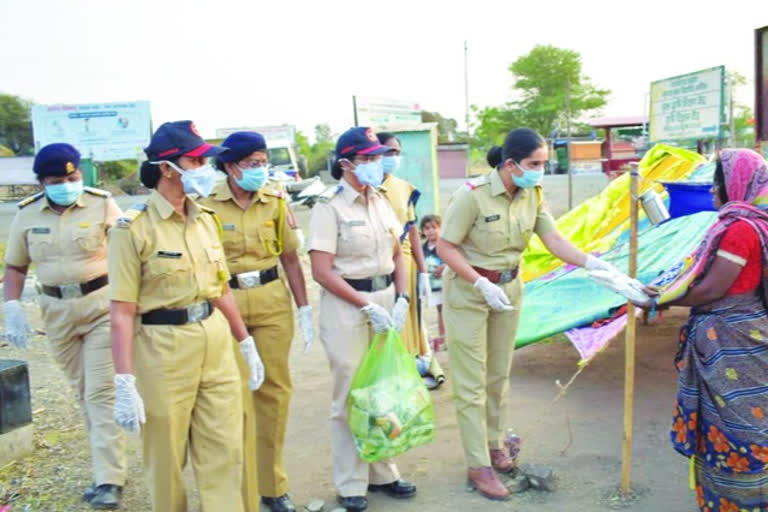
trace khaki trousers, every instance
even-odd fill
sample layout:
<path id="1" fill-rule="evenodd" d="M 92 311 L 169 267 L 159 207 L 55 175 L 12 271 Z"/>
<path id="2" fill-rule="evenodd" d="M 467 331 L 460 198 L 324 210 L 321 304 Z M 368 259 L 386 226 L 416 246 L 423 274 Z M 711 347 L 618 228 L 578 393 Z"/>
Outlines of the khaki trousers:
<path id="1" fill-rule="evenodd" d="M 333 479 L 335 488 L 340 496 L 366 496 L 368 484 L 385 484 L 393 482 L 401 478 L 396 465 L 389 459 L 370 464 L 364 461 L 358 456 L 352 435 L 349 429 L 347 399 L 352 379 L 369 347 L 373 337 L 373 333 L 366 315 L 356 307 L 324 290 L 321 295 L 319 333 L 328 357 L 333 380 L 333 391 L 331 411 L 332 454 L 333 462 Z M 394 286 L 391 285 L 386 289 L 371 293 L 361 292 L 371 301 L 391 311 L 394 301 Z"/>
<path id="2" fill-rule="evenodd" d="M 40 295 L 39 300 L 52 356 L 67 378 L 81 407 L 90 444 L 94 484 L 98 485 L 107 484 L 124 486 L 126 476 L 125 445 L 122 431 L 113 421 L 113 410 L 115 397 L 114 380 L 114 369 L 111 350 L 109 311 L 109 287 L 105 287 L 80 298 L 61 299 Z"/>
<path id="3" fill-rule="evenodd" d="M 294 326 L 291 296 L 283 280 L 276 280 L 262 286 L 245 290 L 233 289 L 239 309 L 256 345 L 265 368 L 265 379 L 259 390 L 253 392 L 248 389 L 249 370 L 235 342 L 235 350 L 242 381 L 244 424 L 243 438 L 244 453 L 243 496 L 246 512 L 259 512 L 259 496 L 278 497 L 288 492 L 288 483 L 283 461 L 283 451 L 292 387 L 289 366 L 289 355 L 294 332 Z"/>
<path id="4" fill-rule="evenodd" d="M 443 283 L 444 317 L 454 395 L 457 412 L 457 418 L 468 467 L 490 467 L 489 448 L 500 448 L 504 434 L 506 412 L 511 366 L 523 292 L 523 285 L 520 277 L 501 286 L 516 309 L 510 312 L 496 312 L 488 307 L 482 294 L 469 283 L 451 272 L 447 272 Z"/>
<path id="5" fill-rule="evenodd" d="M 189 455 L 199 490 L 202 512 L 244 512 L 241 493 L 242 473 L 242 399 L 239 373 L 232 349 L 232 338 L 229 326 L 223 315 L 217 308 L 212 315 L 201 322 L 182 325 L 140 325 L 134 346 L 137 388 L 144 401 L 147 421 L 142 430 L 144 466 L 154 512 L 187 512 L 187 501 L 182 472 Z"/>

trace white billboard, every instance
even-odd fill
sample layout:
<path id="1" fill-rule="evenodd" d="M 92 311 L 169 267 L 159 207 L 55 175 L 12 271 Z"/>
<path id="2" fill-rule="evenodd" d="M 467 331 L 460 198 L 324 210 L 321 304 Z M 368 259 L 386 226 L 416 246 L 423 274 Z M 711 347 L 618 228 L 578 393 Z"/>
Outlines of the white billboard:
<path id="1" fill-rule="evenodd" d="M 84 158 L 90 158 L 95 161 L 106 161 L 126 159 L 135 159 L 148 144 L 151 136 L 151 124 L 150 105 L 148 101 L 83 104 L 34 105 L 31 109 L 35 147 L 36 152 L 49 143 L 64 142 L 71 144 L 77 148 Z"/>
<path id="2" fill-rule="evenodd" d="M 721 126 L 724 121 L 724 86 L 725 70 L 724 65 L 704 70 L 653 82 L 651 84 L 650 119 L 650 138 L 652 142 L 691 139 L 710 139 L 720 137 Z"/>
<path id="3" fill-rule="evenodd" d="M 376 126 L 396 124 L 420 124 L 422 121 L 421 114 L 422 108 L 418 102 L 402 100 L 382 98 L 376 98 L 355 96 L 355 104 L 358 126 Z"/>

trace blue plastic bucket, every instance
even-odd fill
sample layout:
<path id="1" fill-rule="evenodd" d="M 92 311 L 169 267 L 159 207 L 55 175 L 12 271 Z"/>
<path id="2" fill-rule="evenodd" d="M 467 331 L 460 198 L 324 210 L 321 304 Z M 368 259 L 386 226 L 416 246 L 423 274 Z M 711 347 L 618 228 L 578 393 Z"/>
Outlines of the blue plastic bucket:
<path id="1" fill-rule="evenodd" d="M 670 199 L 669 213 L 671 218 L 676 218 L 704 211 L 716 211 L 712 199 L 710 191 L 712 184 L 708 182 L 664 182 L 663 184 L 669 193 Z"/>

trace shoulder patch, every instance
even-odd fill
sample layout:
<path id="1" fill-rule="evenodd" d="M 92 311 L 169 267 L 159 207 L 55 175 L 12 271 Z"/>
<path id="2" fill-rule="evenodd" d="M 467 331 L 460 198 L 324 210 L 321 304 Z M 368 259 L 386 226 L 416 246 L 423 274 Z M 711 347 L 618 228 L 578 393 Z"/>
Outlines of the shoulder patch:
<path id="1" fill-rule="evenodd" d="M 111 197 L 111 193 L 107 191 L 99 189 L 92 187 L 85 186 L 84 191 L 92 195 L 93 195 L 105 198 Z"/>
<path id="2" fill-rule="evenodd" d="M 30 196 L 17 203 L 18 208 L 21 209 L 35 202 L 44 197 L 45 193 L 42 191 L 32 196 Z"/>
<path id="3" fill-rule="evenodd" d="M 484 185 L 489 183 L 487 176 L 482 176 L 469 180 L 465 183 L 465 187 L 466 187 L 470 190 L 474 190 L 480 186 Z"/>
<path id="4" fill-rule="evenodd" d="M 128 228 L 147 208 L 147 203 L 139 203 L 132 205 L 129 209 L 124 212 L 122 216 L 117 219 L 115 226 L 121 228 Z"/>

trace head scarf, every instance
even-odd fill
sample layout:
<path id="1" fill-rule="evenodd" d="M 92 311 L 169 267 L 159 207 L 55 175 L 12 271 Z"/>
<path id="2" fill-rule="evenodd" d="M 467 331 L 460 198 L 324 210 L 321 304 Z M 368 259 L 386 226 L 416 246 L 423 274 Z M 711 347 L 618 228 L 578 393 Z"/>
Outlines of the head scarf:
<path id="1" fill-rule="evenodd" d="M 765 160 L 757 153 L 748 149 L 723 149 L 719 157 L 722 165 L 728 202 L 720 207 L 717 223 L 710 227 L 698 248 L 684 261 L 679 275 L 665 288 L 658 303 L 665 303 L 683 296 L 691 286 L 698 284 L 704 277 L 714 261 L 720 242 L 729 226 L 739 220 L 746 221 L 754 228 L 761 242 L 763 268 L 768 270 L 768 170 Z M 765 274 L 762 290 L 764 301 L 768 304 L 766 280 Z"/>

